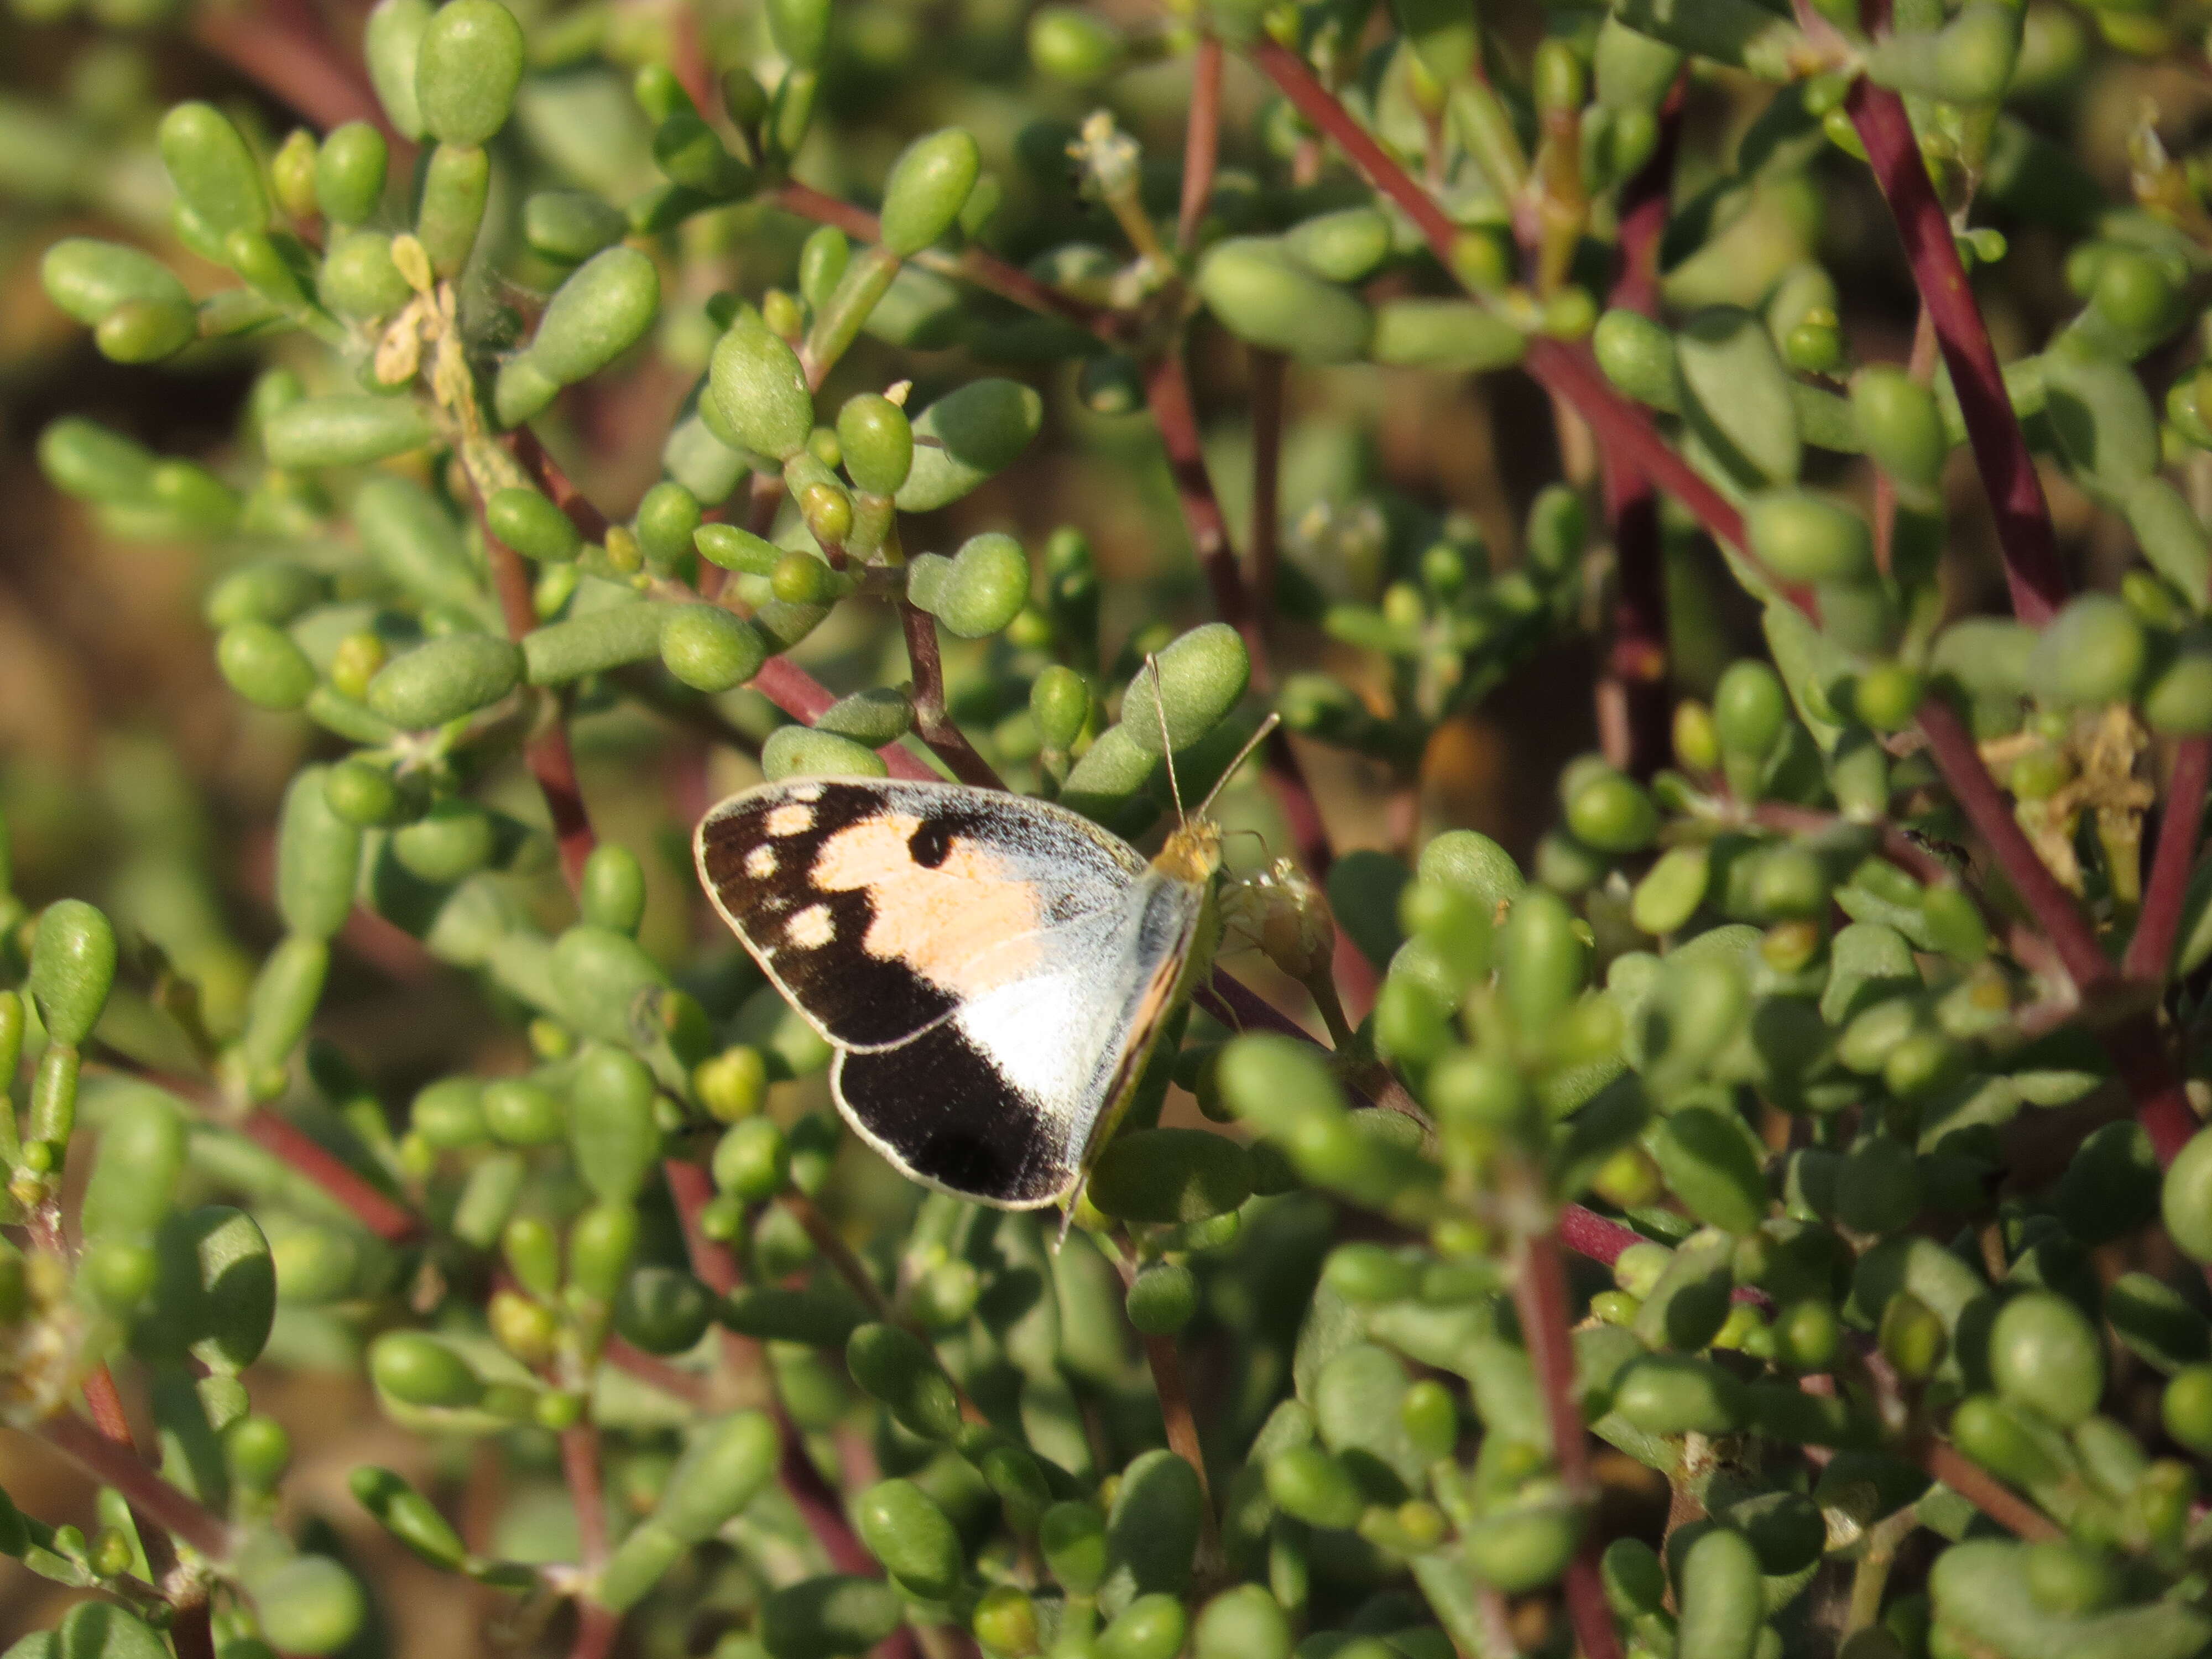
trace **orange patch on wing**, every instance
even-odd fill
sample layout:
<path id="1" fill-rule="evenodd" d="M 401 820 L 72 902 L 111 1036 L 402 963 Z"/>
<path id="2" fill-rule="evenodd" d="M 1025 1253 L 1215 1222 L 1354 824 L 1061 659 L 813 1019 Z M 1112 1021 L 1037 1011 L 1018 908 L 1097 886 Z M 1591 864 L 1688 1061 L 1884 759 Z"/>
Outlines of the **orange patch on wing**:
<path id="1" fill-rule="evenodd" d="M 873 915 L 862 946 L 872 957 L 901 962 L 947 991 L 962 995 L 979 994 L 1030 971 L 1037 958 L 1035 933 L 1042 918 L 1030 886 L 1008 874 L 999 859 L 969 840 L 955 840 L 944 860 L 933 869 L 916 861 L 908 843 L 921 822 L 908 815 L 884 814 L 843 829 L 824 843 L 809 873 L 812 884 L 823 890 L 866 890 Z"/>

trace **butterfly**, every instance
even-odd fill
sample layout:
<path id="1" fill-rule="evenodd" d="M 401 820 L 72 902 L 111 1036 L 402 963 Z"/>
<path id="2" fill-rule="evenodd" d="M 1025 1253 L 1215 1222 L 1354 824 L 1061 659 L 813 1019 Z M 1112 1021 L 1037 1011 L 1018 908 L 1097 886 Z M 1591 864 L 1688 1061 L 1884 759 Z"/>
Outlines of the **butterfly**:
<path id="1" fill-rule="evenodd" d="M 696 869 L 717 910 L 775 986 L 832 1047 L 831 1095 L 856 1133 L 910 1179 L 959 1197 L 1012 1210 L 1071 1202 L 1128 1099 L 1169 1019 L 1209 963 L 1219 931 L 1215 891 L 1223 836 L 1206 801 L 1181 821 L 1152 860 L 1077 812 L 1044 800 L 951 782 L 801 776 L 764 784 L 726 799 L 708 812 L 694 836 Z"/>

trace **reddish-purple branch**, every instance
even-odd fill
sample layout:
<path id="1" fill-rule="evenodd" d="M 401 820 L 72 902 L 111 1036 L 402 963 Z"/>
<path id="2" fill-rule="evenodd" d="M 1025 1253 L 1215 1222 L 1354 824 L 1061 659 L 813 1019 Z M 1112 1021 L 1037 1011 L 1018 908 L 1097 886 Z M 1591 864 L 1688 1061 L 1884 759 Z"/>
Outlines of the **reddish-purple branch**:
<path id="1" fill-rule="evenodd" d="M 1217 614 L 1237 629 L 1248 648 L 1254 683 L 1263 694 L 1274 689 L 1272 656 L 1262 617 L 1254 605 L 1228 538 L 1225 520 L 1209 477 L 1185 368 L 1179 353 L 1171 348 L 1156 356 L 1146 375 L 1146 398 L 1160 434 L 1185 521 L 1201 569 L 1208 582 Z M 1288 823 L 1299 863 L 1316 880 L 1325 877 L 1334 850 L 1295 750 L 1279 728 L 1263 751 L 1269 781 Z"/>
<path id="2" fill-rule="evenodd" d="M 596 847 L 596 840 L 580 793 L 563 712 L 557 704 L 524 744 L 524 759 L 540 787 L 548 811 L 563 872 L 572 893 L 580 886 L 584 866 Z M 518 644 L 538 626 L 530 578 L 520 557 L 483 526 L 486 556 L 508 636 Z"/>
<path id="3" fill-rule="evenodd" d="M 1514 1285 L 1514 1301 L 1538 1389 L 1545 1401 L 1560 1478 L 1575 1500 L 1590 1504 L 1595 1498 L 1585 1425 L 1576 1399 L 1571 1308 L 1559 1231 L 1531 1234 L 1522 1244 Z M 1565 1575 L 1562 1588 L 1569 1619 L 1584 1659 L 1618 1659 L 1622 1650 L 1597 1569 L 1598 1539 L 1591 1528 Z"/>
<path id="4" fill-rule="evenodd" d="M 2060 964 L 2084 999 L 2117 985 L 2120 973 L 2106 956 L 2084 915 L 2034 853 L 1956 712 L 1938 696 L 1923 702 L 1918 717 L 1931 757 L 1959 805 L 1984 840 L 2058 957 Z M 2201 1127 L 2166 1053 L 2165 1037 L 2148 1012 L 2137 1012 L 2100 1036 L 2162 1165 L 2169 1164 Z"/>
<path id="5" fill-rule="evenodd" d="M 1607 451 L 1603 453 L 1603 488 L 1614 554 L 1616 587 L 1604 675 L 1600 684 L 1598 709 L 1601 739 L 1608 759 L 1632 775 L 1646 781 L 1665 764 L 1671 751 L 1664 564 L 1657 497 L 1647 477 Z M 1623 188 L 1620 198 L 1618 246 L 1620 267 L 1609 297 L 1610 305 L 1656 317 L 1658 306 L 1658 251 L 1668 214 L 1680 132 L 1683 85 L 1679 76 L 1660 111 L 1658 143 L 1644 165 Z"/>
<path id="6" fill-rule="evenodd" d="M 1980 476 L 1989 494 L 2013 609 L 2021 622 L 2040 628 L 2064 602 L 2069 591 L 2044 493 L 1954 239 L 1950 221 L 1936 193 L 1904 105 L 1897 94 L 1862 76 L 1844 104 L 1858 132 L 1880 189 L 1890 206 L 1914 277 L 1950 374 Z"/>
<path id="7" fill-rule="evenodd" d="M 769 657 L 749 685 L 795 719 L 811 726 L 836 700 L 833 695 L 783 655 Z M 922 759 L 897 742 L 879 749 L 891 776 L 922 781 L 939 781 L 939 775 Z"/>
<path id="8" fill-rule="evenodd" d="M 1224 52 L 1218 38 L 1209 33 L 1201 37 L 1194 57 L 1191 101 L 1187 112 L 1184 163 L 1180 200 L 1176 245 L 1178 252 L 1187 255 L 1196 246 L 1198 235 L 1212 197 L 1218 153 L 1218 126 Z"/>
<path id="9" fill-rule="evenodd" d="M 758 1376 L 769 1389 L 767 1406 L 776 1423 L 780 1444 L 778 1477 L 780 1484 L 836 1571 L 856 1576 L 878 1577 L 880 1569 L 847 1519 L 841 1499 L 807 1454 L 801 1433 L 775 1395 L 760 1345 L 736 1332 L 724 1330 L 720 1340 L 726 1364 Z M 741 1284 L 736 1258 L 728 1249 L 707 1237 L 701 1225 L 702 1214 L 714 1191 L 706 1170 L 686 1160 L 669 1159 L 663 1166 L 683 1231 L 693 1273 L 717 1296 L 728 1297 Z M 876 1650 L 884 1659 L 920 1659 L 912 1630 L 902 1627 Z"/>
<path id="10" fill-rule="evenodd" d="M 509 451 L 546 495 L 562 511 L 585 541 L 603 544 L 610 526 L 608 519 L 552 459 L 533 431 L 526 426 L 516 428 L 508 440 Z"/>
<path id="11" fill-rule="evenodd" d="M 936 618 L 908 600 L 901 600 L 898 608 L 912 675 L 915 732 L 958 781 L 980 787 L 1002 789 L 1006 787 L 991 765 L 977 752 L 947 710 Z"/>
<path id="12" fill-rule="evenodd" d="M 917 261 L 943 269 L 1028 309 L 1058 317 L 1109 339 L 1117 336 L 1114 314 L 1066 294 L 973 246 L 954 259 L 942 264 L 926 255 Z M 855 240 L 874 244 L 880 240 L 880 222 L 875 215 L 793 179 L 781 185 L 763 199 L 800 216 L 841 228 Z"/>
<path id="13" fill-rule="evenodd" d="M 2080 991 L 2086 993 L 2112 977 L 2114 970 L 2083 913 L 2034 852 L 1958 714 L 1941 696 L 1930 696 L 1919 709 L 1919 721 L 1931 757 L 1961 810 L 1987 844 L 2009 883 L 2056 951 L 2061 965 Z"/>
<path id="14" fill-rule="evenodd" d="M 1273 614 L 1280 552 L 1280 467 L 1288 361 L 1281 352 L 1255 347 L 1250 350 L 1250 409 L 1253 434 L 1253 484 L 1249 555 L 1251 604 L 1262 620 Z"/>
<path id="15" fill-rule="evenodd" d="M 199 45 L 325 132 L 350 121 L 368 121 L 411 156 L 411 147 L 396 135 L 369 83 L 352 61 L 333 50 L 310 5 L 300 4 L 250 9 L 217 0 L 193 8 L 190 33 Z"/>
<path id="16" fill-rule="evenodd" d="M 421 1219 L 379 1188 L 283 1116 L 266 1106 L 255 1109 L 240 1123 L 241 1132 L 320 1188 L 376 1236 L 393 1244 L 408 1241 L 421 1231 Z"/>
<path id="17" fill-rule="evenodd" d="M 1674 450 L 1642 412 L 1610 388 L 1585 349 L 1539 335 L 1529 339 L 1522 367 L 1547 391 L 1566 402 L 1589 426 L 1601 451 L 1615 455 L 1684 504 L 1712 536 L 1751 558 L 1740 513 Z M 1318 80 L 1300 56 L 1272 41 L 1261 40 L 1246 51 L 1304 118 L 1342 149 L 1365 177 L 1407 212 L 1447 270 L 1455 270 L 1454 251 L 1461 234 L 1432 197 L 1398 164 Z M 1812 611 L 1812 595 L 1800 586 L 1781 582 L 1769 574 L 1768 580 L 1781 596 L 1802 610 Z"/>
<path id="18" fill-rule="evenodd" d="M 2201 830 L 2208 789 L 2212 784 L 2212 738 L 2199 736 L 2185 738 L 2178 744 L 2166 793 L 2164 814 L 2140 914 L 2124 960 L 2124 971 L 2131 978 L 2161 983 L 2169 971 Z"/>
<path id="19" fill-rule="evenodd" d="M 234 1541 L 228 1524 L 168 1482 L 144 1463 L 129 1441 L 112 1441 L 88 1421 L 64 1412 L 42 1425 L 43 1436 L 99 1482 L 117 1490 L 135 1513 L 211 1560 L 224 1560 Z"/>

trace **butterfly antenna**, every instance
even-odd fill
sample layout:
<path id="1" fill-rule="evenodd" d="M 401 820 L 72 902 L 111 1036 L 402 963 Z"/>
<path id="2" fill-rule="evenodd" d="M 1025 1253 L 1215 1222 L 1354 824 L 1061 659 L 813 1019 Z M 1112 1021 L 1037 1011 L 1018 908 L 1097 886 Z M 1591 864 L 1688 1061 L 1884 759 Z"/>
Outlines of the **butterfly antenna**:
<path id="1" fill-rule="evenodd" d="M 1242 765 L 1272 733 L 1280 722 L 1280 714 L 1271 711 L 1218 776 L 1198 810 L 1200 817 L 1207 815 L 1216 798 Z"/>
<path id="2" fill-rule="evenodd" d="M 1171 794 L 1179 823 L 1188 823 L 1188 819 L 1182 805 L 1164 710 L 1164 689 L 1156 654 L 1147 653 L 1145 665 L 1150 669 L 1155 684 L 1155 709 Z"/>

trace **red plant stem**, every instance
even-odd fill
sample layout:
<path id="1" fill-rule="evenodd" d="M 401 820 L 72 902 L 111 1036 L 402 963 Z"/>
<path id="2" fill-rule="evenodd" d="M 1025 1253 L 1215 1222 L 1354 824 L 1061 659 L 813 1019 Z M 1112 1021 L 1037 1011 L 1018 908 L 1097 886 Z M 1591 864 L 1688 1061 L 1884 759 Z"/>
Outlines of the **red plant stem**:
<path id="1" fill-rule="evenodd" d="M 879 1285 L 840 1233 L 812 1200 L 795 1189 L 787 1189 L 777 1200 L 801 1225 L 819 1254 L 860 1300 L 877 1321 L 889 1324 L 905 1324 Z"/>
<path id="2" fill-rule="evenodd" d="M 297 8 L 301 21 L 274 19 L 266 9 L 253 10 L 218 2 L 194 8 L 190 33 L 202 47 L 325 131 L 354 120 L 367 121 L 411 155 L 412 147 L 396 134 L 367 80 L 321 37 L 307 7 Z"/>
<path id="3" fill-rule="evenodd" d="M 316 1184 L 375 1235 L 389 1243 L 400 1243 L 415 1237 L 422 1229 L 420 1218 L 386 1194 L 284 1117 L 264 1105 L 249 1113 L 239 1126 L 243 1133 Z"/>
<path id="4" fill-rule="evenodd" d="M 507 441 L 511 453 L 546 495 L 568 517 L 573 526 L 586 541 L 603 544 L 611 522 L 550 457 L 534 432 L 526 426 L 517 428 Z"/>
<path id="5" fill-rule="evenodd" d="M 1955 882 L 1975 902 L 1992 936 L 2004 936 L 2008 949 L 2033 972 L 2054 975 L 2063 971 L 2048 940 L 2027 925 L 2008 920 L 1978 884 L 1963 879 L 1927 847 L 1913 840 L 1894 823 L 1885 819 L 1878 826 L 1880 856 L 1928 886 Z M 1836 827 L 1843 821 L 1834 813 L 1778 801 L 1762 801 L 1750 810 L 1753 822 L 1791 836 L 1818 835 Z"/>
<path id="6" fill-rule="evenodd" d="M 161 1478 L 143 1462 L 130 1441 L 114 1442 L 83 1419 L 64 1412 L 46 1421 L 41 1431 L 45 1437 L 98 1481 L 116 1490 L 128 1503 L 135 1516 L 187 1545 L 210 1560 L 220 1562 L 228 1558 L 234 1540 L 228 1523 Z"/>
<path id="7" fill-rule="evenodd" d="M 1193 1468 L 1201 1492 L 1200 1540 L 1198 1552 L 1200 1574 L 1206 1575 L 1219 1570 L 1220 1550 L 1215 1502 L 1193 1408 L 1176 1343 L 1172 1336 L 1146 1335 L 1141 1339 L 1161 1408 L 1164 1431 L 1170 1449 Z"/>
<path id="8" fill-rule="evenodd" d="M 109 1442 L 136 1450 L 135 1441 L 112 1373 L 105 1364 L 95 1366 L 82 1385 L 86 1405 L 95 1427 Z"/>
<path id="9" fill-rule="evenodd" d="M 265 1106 L 256 1108 L 236 1125 L 240 1131 L 319 1188 L 378 1237 L 394 1243 L 406 1242 L 422 1231 L 422 1220 L 276 1111 Z M 220 1119 L 223 1103 L 209 1085 L 139 1064 L 124 1056 L 110 1054 L 99 1062 L 104 1067 L 141 1079 Z"/>
<path id="10" fill-rule="evenodd" d="M 1160 434 L 1181 507 L 1201 571 L 1208 582 L 1217 614 L 1244 638 L 1256 678 L 1262 677 L 1268 657 L 1267 642 L 1230 547 L 1224 517 L 1208 477 L 1196 416 L 1183 362 L 1176 350 L 1158 353 L 1146 372 L 1146 399 Z"/>
<path id="11" fill-rule="evenodd" d="M 710 1391 L 699 1376 L 679 1369 L 658 1356 L 647 1353 L 617 1337 L 609 1339 L 602 1352 L 605 1361 L 669 1396 L 696 1407 L 708 1403 Z"/>
<path id="12" fill-rule="evenodd" d="M 791 716 L 810 725 L 836 700 L 832 694 L 782 655 L 770 657 L 749 685 Z M 939 775 L 925 761 L 897 742 L 879 750 L 892 776 L 923 781 L 939 781 Z"/>
<path id="13" fill-rule="evenodd" d="M 1256 347 L 1250 349 L 1250 416 L 1253 430 L 1253 493 L 1249 555 L 1251 602 L 1262 623 L 1273 616 L 1280 553 L 1280 465 L 1288 361 L 1283 353 Z"/>
<path id="14" fill-rule="evenodd" d="M 1176 240 L 1177 251 L 1186 256 L 1193 251 L 1212 197 L 1218 153 L 1218 126 L 1224 52 L 1218 38 L 1210 33 L 1201 36 L 1194 56 L 1191 100 L 1186 117 L 1186 138 Z"/>
<path id="15" fill-rule="evenodd" d="M 2099 944 L 2086 918 L 2038 857 L 2019 827 L 1957 714 L 1940 698 L 1929 698 L 1918 713 L 1931 757 L 1959 804 L 1984 839 L 2058 957 L 2060 964 L 2084 999 L 2116 984 L 2120 975 Z M 2139 1012 L 2100 1036 L 2162 1166 L 2169 1164 L 2201 1127 L 2166 1053 L 2165 1040 L 2151 1014 Z"/>
<path id="16" fill-rule="evenodd" d="M 1563 1483 L 1577 1501 L 1592 1504 L 1595 1498 L 1584 1423 L 1575 1397 L 1571 1304 L 1559 1231 L 1548 1230 L 1523 1238 L 1514 1281 L 1514 1301 L 1538 1389 L 1546 1401 L 1556 1461 Z M 1593 1528 L 1569 1567 L 1563 1586 L 1568 1616 L 1585 1659 L 1618 1659 L 1622 1650 L 1597 1570 L 1597 1542 Z"/>
<path id="17" fill-rule="evenodd" d="M 177 1555 L 171 1532 L 126 1492 L 126 1504 L 143 1551 L 153 1584 L 175 1605 L 179 1616 L 173 1626 L 179 1659 L 210 1659 L 213 1652 L 204 1583 L 179 1579 Z M 121 1453 L 143 1463 L 118 1390 L 107 1364 L 96 1364 L 83 1382 L 82 1391 L 93 1423 L 100 1437 Z"/>
<path id="18" fill-rule="evenodd" d="M 2035 1506 L 2009 1490 L 1942 1439 L 1926 1435 L 1901 1449 L 1925 1472 L 1947 1485 L 2019 1537 L 2031 1540 L 2058 1536 L 2061 1529 Z M 1646 1241 L 1632 1229 L 1575 1204 L 1562 1208 L 1558 1230 L 1560 1242 L 1578 1255 L 1610 1267 L 1629 1246 Z"/>
<path id="19" fill-rule="evenodd" d="M 565 712 L 556 698 L 550 717 L 524 744 L 524 757 L 544 798 L 565 878 L 573 893 L 579 888 L 584 866 L 597 842 L 580 793 L 565 721 Z M 487 558 L 508 635 L 517 644 L 538 625 L 529 575 L 520 556 L 493 535 L 485 524 L 483 534 Z"/>
<path id="20" fill-rule="evenodd" d="M 687 1159 L 672 1158 L 664 1161 L 663 1170 L 681 1223 L 689 1256 L 696 1275 L 719 1296 L 726 1297 L 740 1285 L 740 1276 L 735 1255 L 726 1243 L 708 1237 L 698 1225 L 701 1214 L 714 1195 L 711 1179 L 706 1168 Z"/>
<path id="21" fill-rule="evenodd" d="M 595 1425 L 584 1421 L 561 1431 L 560 1446 L 564 1478 L 579 1518 L 580 1561 L 586 1573 L 595 1572 L 607 1558 L 608 1534 L 600 1467 L 599 1433 Z"/>
<path id="22" fill-rule="evenodd" d="M 1939 696 L 1923 702 L 1917 715 L 1931 757 L 1962 811 L 1987 843 L 2009 883 L 2057 951 L 2059 962 L 2079 991 L 2085 993 L 2112 977 L 2113 971 L 2083 914 L 2034 852 L 1957 713 Z"/>
<path id="23" fill-rule="evenodd" d="M 586 1578 L 595 1576 L 606 1563 L 609 1542 L 598 1428 L 587 1420 L 574 1425 L 560 1433 L 560 1449 L 564 1478 L 580 1525 L 580 1564 Z M 580 1598 L 577 1603 L 579 1624 L 570 1652 L 572 1659 L 603 1659 L 611 1649 L 620 1626 L 619 1615 L 588 1599 Z"/>
<path id="24" fill-rule="evenodd" d="M 949 261 L 925 254 L 915 262 L 962 278 L 1031 310 L 1061 318 L 1109 340 L 1117 336 L 1114 314 L 1066 295 L 980 248 L 971 247 Z M 855 240 L 875 244 L 881 238 L 878 216 L 793 179 L 777 187 L 763 198 L 800 216 L 841 228 Z"/>
<path id="25" fill-rule="evenodd" d="M 722 1332 L 723 1355 L 732 1365 L 758 1376 L 769 1391 L 768 1407 L 777 1423 L 780 1443 L 778 1477 L 786 1492 L 837 1572 L 877 1577 L 878 1565 L 850 1526 L 837 1493 L 830 1486 L 808 1455 L 799 1431 L 775 1395 L 759 1345 L 733 1332 Z M 713 1292 L 726 1297 L 739 1287 L 740 1278 L 734 1254 L 705 1236 L 699 1225 L 700 1215 L 713 1195 L 712 1182 L 699 1164 L 671 1158 L 663 1166 L 684 1233 L 693 1272 Z M 911 1630 L 902 1629 L 877 1650 L 885 1659 L 918 1659 Z"/>
<path id="26" fill-rule="evenodd" d="M 1578 1255 L 1610 1267 L 1627 1248 L 1644 1240 L 1632 1229 L 1598 1214 L 1580 1205 L 1563 1206 L 1557 1228 L 1561 1243 Z"/>
<path id="27" fill-rule="evenodd" d="M 1543 336 L 1530 337 L 1522 367 L 1547 391 L 1568 404 L 1586 422 L 1601 450 L 1617 456 L 1683 503 L 1711 533 L 1750 558 L 1740 513 L 1690 467 L 1639 410 L 1613 391 L 1585 350 Z M 1371 184 L 1390 197 L 1410 217 L 1448 271 L 1454 269 L 1453 252 L 1460 234 L 1434 199 L 1397 163 L 1326 88 L 1297 53 L 1264 39 L 1245 49 L 1307 120 L 1340 146 Z M 1809 592 L 1767 576 L 1779 595 L 1808 613 L 1814 606 Z"/>
<path id="28" fill-rule="evenodd" d="M 2129 977 L 2160 984 L 2169 971 L 2203 817 L 2208 787 L 2212 787 L 2212 738 L 2199 736 L 2182 739 L 2177 745 L 2166 793 L 2165 811 L 2141 911 L 2124 960 L 2123 969 Z"/>
<path id="29" fill-rule="evenodd" d="M 1668 685 L 1668 633 L 1662 543 L 1656 494 L 1643 473 L 1622 463 L 1607 450 L 1603 455 L 1603 488 L 1614 554 L 1616 580 L 1610 641 L 1598 694 L 1600 735 L 1608 760 L 1632 775 L 1646 781 L 1664 765 L 1671 752 L 1670 703 Z M 1661 108 L 1658 142 L 1650 158 L 1622 190 L 1619 210 L 1620 270 L 1609 297 L 1610 305 L 1656 317 L 1659 299 L 1657 254 L 1668 213 L 1680 131 L 1683 85 L 1679 78 Z"/>
<path id="30" fill-rule="evenodd" d="M 978 753 L 947 711 L 936 618 L 903 599 L 898 607 L 913 678 L 913 701 L 916 733 L 960 781 L 981 787 L 1002 789 L 1006 786 L 988 763 Z"/>
<path id="31" fill-rule="evenodd" d="M 1906 1454 L 1931 1476 L 1948 1486 L 2018 1537 L 2032 1541 L 2060 1538 L 2064 1531 L 2032 1503 L 2013 1492 L 1947 1442 L 1929 1435 L 1906 1448 Z"/>
<path id="32" fill-rule="evenodd" d="M 1157 356 L 1146 376 L 1147 401 L 1159 431 L 1184 518 L 1202 571 L 1207 579 L 1218 615 L 1237 629 L 1247 647 L 1255 684 L 1264 695 L 1274 689 L 1272 659 L 1266 632 L 1230 546 L 1224 514 L 1209 478 L 1185 369 L 1180 354 L 1171 349 Z M 1269 781 L 1287 820 L 1300 864 L 1316 881 L 1324 878 L 1334 854 L 1321 815 L 1294 749 L 1279 727 L 1264 749 Z"/>
<path id="33" fill-rule="evenodd" d="M 2069 589 L 2041 484 L 1954 240 L 1951 222 L 1935 191 L 1902 101 L 1897 94 L 1862 77 L 1854 84 L 1844 105 L 1858 132 L 1876 180 L 1896 222 L 1912 273 L 1950 374 L 1980 476 L 1990 497 L 2011 603 L 2017 617 L 2040 628 L 2065 601 Z"/>

